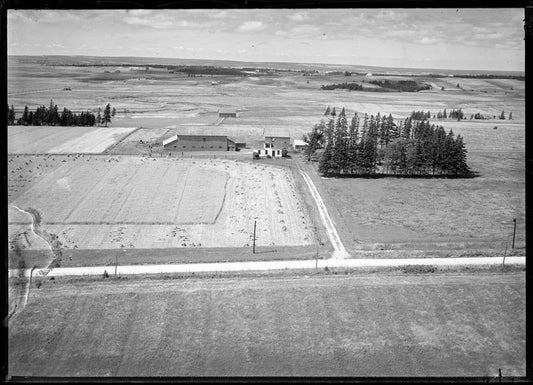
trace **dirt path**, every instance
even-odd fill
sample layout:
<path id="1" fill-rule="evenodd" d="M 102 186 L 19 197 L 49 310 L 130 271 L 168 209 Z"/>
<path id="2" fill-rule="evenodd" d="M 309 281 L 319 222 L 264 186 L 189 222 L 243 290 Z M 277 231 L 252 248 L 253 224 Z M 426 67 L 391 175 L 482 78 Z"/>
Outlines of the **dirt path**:
<path id="1" fill-rule="evenodd" d="M 346 250 L 338 234 L 334 224 L 320 195 L 313 182 L 309 176 L 303 171 L 301 170 L 299 171 L 306 183 L 316 203 L 319 210 L 320 216 L 326 229 L 329 238 L 331 243 L 334 248 L 332 258 L 337 259 L 351 258 Z"/>
<path id="2" fill-rule="evenodd" d="M 17 269 L 13 271 L 17 272 L 12 276 L 10 271 L 10 277 L 19 277 L 21 278 L 26 277 L 30 278 L 25 281 L 24 285 L 22 298 L 13 305 L 13 309 L 8 316 L 8 320 L 12 318 L 17 312 L 23 310 L 26 305 L 28 301 L 33 275 L 33 273 L 36 268 L 35 264 L 31 269 Z M 23 210 L 16 206 L 12 205 L 15 209 L 31 217 L 31 222 L 30 227 L 31 231 L 38 237 L 42 239 L 48 246 L 53 253 L 52 248 L 46 239 L 41 236 L 39 226 L 33 213 Z M 40 274 L 45 276 L 49 269 L 41 269 Z"/>
<path id="3" fill-rule="evenodd" d="M 337 268 L 380 267 L 395 267 L 412 265 L 425 266 L 460 266 L 483 265 L 501 265 L 504 258 L 494 257 L 465 257 L 463 258 L 417 258 L 395 259 L 343 259 L 309 260 L 262 261 L 244 262 L 204 263 L 153 265 L 134 265 L 117 267 L 117 274 L 127 275 L 134 274 L 157 274 L 180 273 L 248 271 L 260 271 L 294 269 Z M 85 275 L 102 276 L 106 270 L 111 276 L 115 271 L 115 266 L 92 266 L 88 267 L 55 268 L 47 274 L 51 277 L 68 276 L 81 276 Z M 509 265 L 525 265 L 525 257 L 505 257 L 505 263 Z M 10 270 L 9 275 L 14 276 L 19 272 L 16 270 Z M 26 276 L 30 276 L 30 270 L 26 269 Z M 40 274 L 39 269 L 35 274 Z"/>

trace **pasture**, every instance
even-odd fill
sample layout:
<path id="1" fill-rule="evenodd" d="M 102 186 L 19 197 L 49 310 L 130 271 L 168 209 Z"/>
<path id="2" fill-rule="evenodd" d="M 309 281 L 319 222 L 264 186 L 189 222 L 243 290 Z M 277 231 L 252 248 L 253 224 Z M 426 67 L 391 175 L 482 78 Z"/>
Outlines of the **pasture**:
<path id="1" fill-rule="evenodd" d="M 9 376 L 316 376 L 479 376 L 496 379 L 500 367 L 504 376 L 525 376 L 525 278 L 523 272 L 403 274 L 398 272 L 362 275 L 296 275 L 280 277 L 195 278 L 166 280 L 129 278 L 104 281 L 100 279 L 79 281 L 43 280 L 41 287 L 32 289 L 27 306 L 12 319 L 9 326 Z"/>

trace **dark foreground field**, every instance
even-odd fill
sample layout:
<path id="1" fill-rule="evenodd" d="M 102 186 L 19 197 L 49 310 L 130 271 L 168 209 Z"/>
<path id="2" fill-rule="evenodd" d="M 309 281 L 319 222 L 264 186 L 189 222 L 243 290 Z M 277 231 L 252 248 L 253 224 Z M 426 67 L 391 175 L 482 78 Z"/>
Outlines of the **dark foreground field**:
<path id="1" fill-rule="evenodd" d="M 504 376 L 523 376 L 525 372 L 525 274 L 515 272 L 480 272 L 476 274 L 444 273 L 418 275 L 397 273 L 358 275 L 332 275 L 211 279 L 139 280 L 45 281 L 39 289 L 33 289 L 26 308 L 11 319 L 9 327 L 9 375 L 14 376 L 174 376 L 277 375 L 334 376 L 497 376 L 500 367 Z"/>

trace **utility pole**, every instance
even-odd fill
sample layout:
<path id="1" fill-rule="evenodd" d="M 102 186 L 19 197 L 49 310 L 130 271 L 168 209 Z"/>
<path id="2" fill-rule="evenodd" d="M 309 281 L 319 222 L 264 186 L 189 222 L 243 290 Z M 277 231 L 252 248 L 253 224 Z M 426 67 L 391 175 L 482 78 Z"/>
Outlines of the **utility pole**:
<path id="1" fill-rule="evenodd" d="M 515 242 L 516 226 L 516 218 L 513 219 L 514 225 L 513 237 L 512 244 L 512 248 L 513 250 L 515 246 Z"/>
<path id="2" fill-rule="evenodd" d="M 254 221 L 254 225 L 253 240 L 253 252 L 255 255 L 255 250 L 256 234 L 256 221 Z"/>

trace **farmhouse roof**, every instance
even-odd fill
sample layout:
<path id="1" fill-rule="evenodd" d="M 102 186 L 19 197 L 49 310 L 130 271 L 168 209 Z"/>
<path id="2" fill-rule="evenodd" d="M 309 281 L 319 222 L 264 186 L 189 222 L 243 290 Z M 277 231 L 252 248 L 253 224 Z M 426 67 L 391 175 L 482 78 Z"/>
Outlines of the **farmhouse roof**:
<path id="1" fill-rule="evenodd" d="M 288 132 L 275 133 L 273 132 L 269 132 L 265 133 L 265 138 L 269 137 L 276 138 L 290 138 L 290 136 Z"/>
<path id="2" fill-rule="evenodd" d="M 237 112 L 235 108 L 221 108 L 223 109 L 219 109 L 219 113 L 235 113 Z"/>
<path id="3" fill-rule="evenodd" d="M 306 146 L 307 144 L 306 142 L 300 139 L 294 139 L 293 144 L 295 146 Z"/>
<path id="4" fill-rule="evenodd" d="M 235 143 L 236 143 L 236 142 L 235 138 L 231 137 L 226 137 L 227 140 L 232 142 Z"/>

